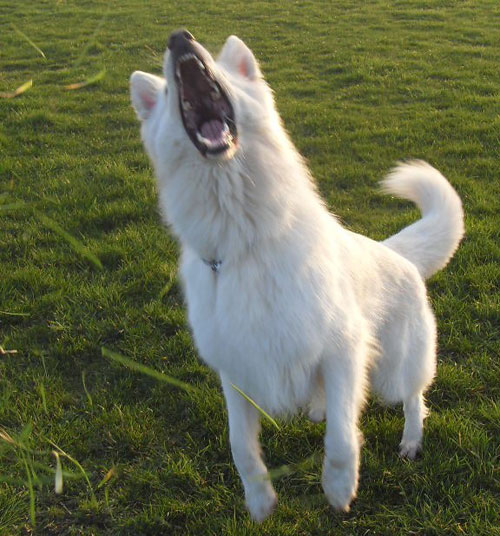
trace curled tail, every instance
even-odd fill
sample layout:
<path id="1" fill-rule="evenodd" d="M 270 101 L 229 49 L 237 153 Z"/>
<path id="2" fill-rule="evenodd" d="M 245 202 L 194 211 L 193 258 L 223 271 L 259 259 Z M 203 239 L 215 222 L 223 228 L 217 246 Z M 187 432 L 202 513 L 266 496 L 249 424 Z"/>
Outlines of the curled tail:
<path id="1" fill-rule="evenodd" d="M 413 201 L 420 209 L 422 213 L 422 218 L 384 241 L 385 245 L 409 260 L 416 265 L 422 277 L 426 279 L 445 266 L 453 255 L 464 233 L 463 213 L 461 201 L 457 193 L 441 173 L 428 164 L 422 161 L 411 161 L 407 163 L 402 163 L 395 167 L 382 182 L 382 187 L 385 192 Z"/>

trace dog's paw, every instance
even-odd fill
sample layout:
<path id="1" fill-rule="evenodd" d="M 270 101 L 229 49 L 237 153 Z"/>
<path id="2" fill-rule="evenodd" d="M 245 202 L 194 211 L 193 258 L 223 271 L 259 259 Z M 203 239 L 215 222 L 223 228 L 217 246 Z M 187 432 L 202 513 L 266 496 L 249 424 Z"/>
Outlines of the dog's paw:
<path id="1" fill-rule="evenodd" d="M 260 485 L 257 487 L 246 493 L 246 506 L 253 520 L 259 523 L 263 522 L 268 517 L 271 515 L 275 508 L 277 503 L 277 496 L 273 488 L 268 481 L 264 485 Z"/>
<path id="2" fill-rule="evenodd" d="M 400 457 L 408 458 L 414 460 L 421 449 L 421 441 L 414 441 L 406 440 L 408 441 L 403 440 L 400 444 L 400 449 L 399 453 Z"/>
<path id="3" fill-rule="evenodd" d="M 322 479 L 322 485 L 326 496 L 330 504 L 336 511 L 349 512 L 351 501 L 355 498 L 357 489 L 357 475 L 355 470 L 351 467 L 340 468 L 335 467 L 328 463 L 325 463 Z"/>

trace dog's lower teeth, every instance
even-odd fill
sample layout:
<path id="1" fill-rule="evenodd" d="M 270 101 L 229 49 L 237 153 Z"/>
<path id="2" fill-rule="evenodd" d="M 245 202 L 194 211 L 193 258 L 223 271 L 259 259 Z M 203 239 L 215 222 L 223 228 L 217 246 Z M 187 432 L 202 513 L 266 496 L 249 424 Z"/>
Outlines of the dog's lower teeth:
<path id="1" fill-rule="evenodd" d="M 206 145 L 210 143 L 208 139 L 207 139 L 199 132 L 196 133 L 197 139 L 198 141 L 203 144 Z"/>
<path id="2" fill-rule="evenodd" d="M 182 107 L 184 111 L 188 111 L 192 110 L 192 106 L 190 102 L 186 100 L 183 100 L 182 103 Z"/>
<path id="3" fill-rule="evenodd" d="M 220 149 L 218 148 L 231 145 L 232 139 L 226 125 L 223 132 L 221 139 L 217 140 L 211 140 L 206 138 L 199 132 L 196 133 L 197 140 L 208 149 L 211 150 Z"/>

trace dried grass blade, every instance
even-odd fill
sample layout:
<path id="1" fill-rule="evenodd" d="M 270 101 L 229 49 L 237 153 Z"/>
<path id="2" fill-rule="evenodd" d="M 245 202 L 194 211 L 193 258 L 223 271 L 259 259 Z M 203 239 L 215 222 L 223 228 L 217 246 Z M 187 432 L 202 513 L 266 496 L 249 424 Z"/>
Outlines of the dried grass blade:
<path id="1" fill-rule="evenodd" d="M 61 494 L 63 490 L 63 476 L 62 467 L 59 454 L 57 451 L 53 451 L 53 455 L 55 456 L 56 460 L 55 482 L 54 487 L 56 495 L 57 494 Z"/>
<path id="2" fill-rule="evenodd" d="M 281 430 L 280 426 L 277 423 L 274 419 L 259 406 L 256 402 L 243 392 L 243 391 L 233 384 L 231 384 L 233 389 L 234 389 L 246 400 L 260 412 L 277 430 Z"/>
<path id="3" fill-rule="evenodd" d="M 110 350 L 104 347 L 101 347 L 101 352 L 103 357 L 107 357 L 129 368 L 158 380 L 180 388 L 188 392 L 193 392 L 198 391 L 198 389 L 189 384 L 151 368 Z"/>
<path id="4" fill-rule="evenodd" d="M 0 314 L 2 314 L 10 316 L 19 316 L 26 317 L 30 316 L 29 313 L 14 312 L 4 311 L 0 310 Z"/>
<path id="5" fill-rule="evenodd" d="M 276 480 L 284 476 L 288 476 L 292 474 L 297 472 L 304 471 L 313 467 L 321 458 L 320 453 L 316 452 L 300 462 L 293 464 L 286 464 L 273 469 L 269 470 L 265 479 Z"/>
<path id="6" fill-rule="evenodd" d="M 10 24 L 14 31 L 31 45 L 46 61 L 47 59 L 45 53 L 25 34 L 20 30 L 12 23 Z"/>
<path id="7" fill-rule="evenodd" d="M 94 30 L 87 43 L 82 50 L 79 56 L 73 65 L 73 69 L 80 65 L 87 54 L 91 46 L 96 42 L 96 38 L 98 34 L 104 25 L 111 8 L 109 5 L 108 8 L 100 20 L 97 24 Z"/>
<path id="8" fill-rule="evenodd" d="M 14 98 L 22 94 L 32 87 L 34 81 L 30 80 L 20 86 L 15 90 L 12 92 L 0 92 L 0 98 L 5 98 L 9 99 Z"/>
<path id="9" fill-rule="evenodd" d="M 64 86 L 64 89 L 69 90 L 75 90 L 83 88 L 96 83 L 102 79 L 103 79 L 106 74 L 106 68 L 104 68 L 95 75 L 82 82 L 75 83 Z"/>
<path id="10" fill-rule="evenodd" d="M 46 439 L 50 444 L 57 449 L 58 454 L 63 456 L 75 465 L 81 472 L 83 476 L 87 483 L 88 488 L 91 495 L 93 504 L 97 504 L 97 500 L 87 473 L 81 464 L 74 458 L 63 450 L 56 444 L 52 440 Z"/>
<path id="11" fill-rule="evenodd" d="M 117 474 L 115 467 L 111 467 L 103 478 L 99 483 L 97 486 L 97 489 L 101 488 L 102 486 L 108 482 L 111 478 Z"/>
<path id="12" fill-rule="evenodd" d="M 97 268 L 102 271 L 103 265 L 96 255 L 91 252 L 79 241 L 65 230 L 56 222 L 44 214 L 34 209 L 35 216 L 47 227 L 67 241 L 69 244 L 76 252 L 89 261 Z"/>

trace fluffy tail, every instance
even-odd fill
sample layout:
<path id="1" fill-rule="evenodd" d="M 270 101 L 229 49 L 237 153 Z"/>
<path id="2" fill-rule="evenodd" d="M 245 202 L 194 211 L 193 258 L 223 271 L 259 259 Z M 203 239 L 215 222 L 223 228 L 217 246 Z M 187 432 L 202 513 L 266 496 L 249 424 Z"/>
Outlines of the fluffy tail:
<path id="1" fill-rule="evenodd" d="M 430 165 L 422 161 L 413 161 L 406 163 L 402 163 L 395 167 L 382 182 L 382 187 L 385 192 L 413 201 L 420 209 L 423 217 L 383 242 L 387 246 L 406 258 L 416 265 L 422 277 L 426 279 L 445 266 L 453 255 L 464 233 L 463 213 L 461 201 L 458 195 L 443 175 Z"/>

